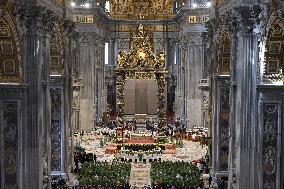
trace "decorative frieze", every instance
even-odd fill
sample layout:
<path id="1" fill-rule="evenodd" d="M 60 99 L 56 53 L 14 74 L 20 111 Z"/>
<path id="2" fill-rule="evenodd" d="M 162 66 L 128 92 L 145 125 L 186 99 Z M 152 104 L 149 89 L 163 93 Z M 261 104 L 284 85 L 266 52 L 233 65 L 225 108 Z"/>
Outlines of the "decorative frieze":
<path id="1" fill-rule="evenodd" d="M 128 0 L 116 0 L 114 1 L 110 1 L 110 14 L 111 18 L 116 19 L 137 19 L 141 18 L 152 19 L 168 19 L 173 17 L 173 1 L 171 0 L 164 1 L 158 0 L 134 0 L 136 1 Z"/>

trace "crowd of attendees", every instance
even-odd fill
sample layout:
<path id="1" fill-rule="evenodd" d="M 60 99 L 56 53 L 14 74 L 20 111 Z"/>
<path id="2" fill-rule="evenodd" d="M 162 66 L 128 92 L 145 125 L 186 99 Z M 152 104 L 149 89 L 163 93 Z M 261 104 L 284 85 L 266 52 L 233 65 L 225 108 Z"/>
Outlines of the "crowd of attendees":
<path id="1" fill-rule="evenodd" d="M 81 152 L 75 152 L 74 155 L 74 159 L 75 167 L 74 172 L 77 173 L 79 172 L 82 166 L 85 162 L 96 162 L 97 158 L 95 154 L 91 153 Z"/>
<path id="2" fill-rule="evenodd" d="M 173 187 L 179 189 L 190 188 L 194 188 L 199 186 L 202 185 L 201 175 L 200 172 L 195 164 L 191 162 L 178 162 L 164 161 L 162 162 L 153 162 L 151 165 L 151 176 L 152 186 L 156 187 L 157 188 L 171 188 Z"/>
<path id="3" fill-rule="evenodd" d="M 105 162 L 94 162 L 84 163 L 81 170 L 80 171 L 79 176 L 80 186 L 86 186 L 84 187 L 93 186 L 99 188 L 99 187 L 104 188 L 126 188 L 124 189 L 130 188 L 129 183 L 130 174 L 130 170 L 131 168 L 130 163 L 126 162 L 117 162 L 115 161 L 111 163 Z"/>

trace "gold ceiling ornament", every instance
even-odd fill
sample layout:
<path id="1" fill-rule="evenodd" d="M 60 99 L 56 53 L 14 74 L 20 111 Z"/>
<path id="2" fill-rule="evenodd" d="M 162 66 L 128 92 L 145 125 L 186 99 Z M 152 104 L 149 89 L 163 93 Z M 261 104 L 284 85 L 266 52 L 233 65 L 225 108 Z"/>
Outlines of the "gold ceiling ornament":
<path id="1" fill-rule="evenodd" d="M 158 86 L 158 94 L 157 92 L 158 100 L 158 108 L 157 113 L 159 121 L 158 126 L 158 131 L 160 136 L 164 136 L 165 126 L 165 87 L 166 83 L 165 76 L 168 73 L 166 69 L 165 62 L 165 56 L 164 52 L 154 53 L 154 48 L 153 37 L 152 33 L 145 29 L 141 23 L 135 32 L 131 33 L 130 46 L 129 53 L 122 51 L 118 53 L 117 65 L 115 70 L 116 76 L 116 99 L 117 123 L 118 127 L 124 127 L 123 114 L 124 116 L 124 86 L 127 79 L 156 79 Z"/>
<path id="2" fill-rule="evenodd" d="M 218 74 L 223 75 L 229 75 L 230 73 L 230 33 L 229 33 L 227 25 L 225 23 L 224 17 L 221 17 L 220 20 L 220 29 L 218 33 L 219 33 L 218 48 Z"/>
<path id="3" fill-rule="evenodd" d="M 50 53 L 51 61 L 50 70 L 51 74 L 58 75 L 64 74 L 63 73 L 64 69 L 64 65 L 63 61 L 64 59 L 63 54 L 63 36 L 64 32 L 63 21 L 61 20 L 53 20 L 54 27 L 52 29 L 50 44 Z"/>
<path id="4" fill-rule="evenodd" d="M 110 0 L 110 17 L 114 19 L 170 19 L 174 16 L 173 9 L 173 0 Z"/>
<path id="5" fill-rule="evenodd" d="M 275 18 L 272 22 L 272 23 L 269 30 L 266 43 L 266 47 L 264 63 L 264 80 L 270 81 L 275 81 L 279 82 L 280 81 L 284 82 L 284 72 L 283 74 L 284 68 L 284 34 L 279 22 L 279 19 Z"/>
<path id="6" fill-rule="evenodd" d="M 165 69 L 165 56 L 164 52 L 160 52 L 156 54 L 154 52 L 154 46 L 153 37 L 152 33 L 145 29 L 143 25 L 141 24 L 140 24 L 135 32 L 131 33 L 130 45 L 130 49 L 128 54 L 125 53 L 127 52 L 121 51 L 118 54 L 117 65 L 116 70 L 123 69 L 132 69 L 144 71 L 144 70 L 148 70 Z"/>
<path id="7" fill-rule="evenodd" d="M 16 29 L 15 20 L 14 16 L 11 16 L 11 6 L 9 9 L 9 4 L 6 5 L 7 10 L 5 9 L 1 9 L 0 12 L 0 81 L 3 82 L 20 82 L 22 81 L 21 56 L 21 50 L 20 45 L 19 36 Z"/>

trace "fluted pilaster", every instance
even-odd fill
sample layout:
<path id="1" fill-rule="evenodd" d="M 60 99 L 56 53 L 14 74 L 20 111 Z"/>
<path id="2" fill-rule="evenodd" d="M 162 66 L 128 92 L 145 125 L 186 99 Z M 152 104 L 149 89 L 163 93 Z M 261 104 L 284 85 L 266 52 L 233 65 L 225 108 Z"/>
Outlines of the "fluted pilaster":
<path id="1" fill-rule="evenodd" d="M 25 160 L 26 166 L 25 170 L 28 174 L 25 180 L 24 188 L 31 189 L 46 188 L 50 183 L 50 171 L 48 167 L 50 159 L 48 149 L 50 149 L 50 143 L 45 143 L 48 138 L 48 129 L 50 126 L 50 102 L 45 100 L 49 98 L 49 51 L 49 40 L 52 24 L 50 23 L 51 15 L 46 9 L 38 6 L 25 6 L 20 11 L 23 31 L 24 31 L 23 37 L 24 45 L 24 82 L 28 84 L 27 95 L 27 112 L 26 117 L 27 123 L 26 128 L 28 132 L 24 139 L 26 143 L 25 156 Z"/>

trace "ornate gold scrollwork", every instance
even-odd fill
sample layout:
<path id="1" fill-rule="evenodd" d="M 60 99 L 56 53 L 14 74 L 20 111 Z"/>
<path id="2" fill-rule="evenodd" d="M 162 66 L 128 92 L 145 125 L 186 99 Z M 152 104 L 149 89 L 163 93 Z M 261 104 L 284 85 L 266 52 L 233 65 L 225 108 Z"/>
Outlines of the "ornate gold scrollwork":
<path id="1" fill-rule="evenodd" d="M 157 112 L 159 121 L 158 126 L 159 135 L 163 135 L 165 129 L 164 125 L 165 121 L 165 84 L 166 86 L 165 75 L 168 73 L 165 66 L 165 56 L 164 52 L 160 52 L 157 54 L 154 53 L 154 49 L 153 38 L 152 33 L 146 30 L 142 24 L 140 24 L 135 32 L 131 33 L 130 48 L 128 55 L 123 51 L 118 53 L 117 65 L 115 71 L 117 77 L 116 81 L 117 119 L 117 123 L 119 127 L 123 127 L 124 103 L 124 85 L 127 78 L 134 79 L 156 79 L 158 86 L 158 108 Z"/>
<path id="2" fill-rule="evenodd" d="M 161 0 L 111 0 L 110 3 L 110 14 L 111 18 L 116 19 L 139 19 L 143 18 L 148 19 L 169 19 L 173 17 L 174 16 L 173 11 L 173 1 L 171 0 L 165 0 L 167 1 Z"/>
<path id="3" fill-rule="evenodd" d="M 0 12 L 0 81 L 3 82 L 21 82 L 22 80 L 21 65 L 21 57 L 20 46 L 19 35 L 18 35 L 15 23 L 15 19 L 12 15 L 13 5 L 12 5 L 8 3 L 7 4 Z"/>
<path id="4" fill-rule="evenodd" d="M 63 21 L 57 20 L 53 20 L 54 26 L 52 29 L 52 31 L 50 43 L 50 48 L 51 64 L 50 71 L 51 69 L 51 74 L 63 74 L 64 65 L 63 62 L 63 53 L 64 49 L 63 44 L 63 36 L 64 32 Z"/>
<path id="5" fill-rule="evenodd" d="M 230 73 L 230 37 L 229 32 L 224 22 L 224 18 L 221 18 L 220 20 L 221 24 L 219 40 L 220 41 L 218 45 L 218 63 L 219 61 L 218 68 L 218 73 L 222 75 L 229 75 Z"/>
<path id="6" fill-rule="evenodd" d="M 284 82 L 284 76 L 283 72 L 284 68 L 284 49 L 283 47 L 284 43 L 284 39 L 283 30 L 280 26 L 279 24 L 279 20 L 275 19 L 272 23 L 269 30 L 267 38 L 266 47 L 265 57 L 264 78 L 266 80 L 269 82 L 274 81 L 280 81 Z"/>
<path id="7" fill-rule="evenodd" d="M 119 52 L 118 55 L 117 65 L 117 69 L 123 69 L 121 68 L 127 69 L 148 70 L 154 70 L 158 68 L 164 69 L 165 65 L 165 56 L 164 52 L 160 52 L 156 55 L 154 52 L 154 45 L 152 33 L 145 29 L 143 25 L 141 23 L 138 27 L 137 31 L 131 34 L 130 47 L 129 53 L 127 54 L 123 51 Z"/>

